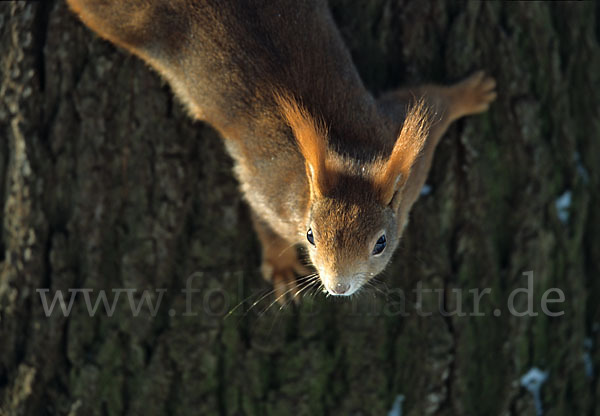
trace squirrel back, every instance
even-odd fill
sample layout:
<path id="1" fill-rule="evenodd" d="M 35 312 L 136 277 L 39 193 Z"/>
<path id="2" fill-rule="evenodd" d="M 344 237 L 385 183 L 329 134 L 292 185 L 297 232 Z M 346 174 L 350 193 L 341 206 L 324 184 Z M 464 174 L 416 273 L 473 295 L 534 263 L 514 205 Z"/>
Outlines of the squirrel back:
<path id="1" fill-rule="evenodd" d="M 340 132 L 335 135 L 345 142 L 365 139 L 366 134 L 360 130 L 363 125 L 378 125 L 376 103 L 364 87 L 329 13 L 326 2 L 321 0 L 290 1 L 148 0 L 109 1 L 105 0 L 69 0 L 69 4 L 85 23 L 103 37 L 144 59 L 168 80 L 195 117 L 205 120 L 221 131 L 232 125 L 255 124 L 258 119 L 269 118 L 277 112 L 274 94 L 283 91 L 298 100 L 312 114 L 317 114 L 328 122 L 330 130 Z"/>

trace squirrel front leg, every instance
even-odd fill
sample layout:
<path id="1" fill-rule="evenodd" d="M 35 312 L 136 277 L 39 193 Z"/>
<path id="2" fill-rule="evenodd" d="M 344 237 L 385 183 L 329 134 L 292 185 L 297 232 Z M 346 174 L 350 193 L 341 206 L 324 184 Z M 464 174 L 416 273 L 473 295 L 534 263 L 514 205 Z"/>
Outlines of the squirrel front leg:
<path id="1" fill-rule="evenodd" d="M 262 246 L 262 255 L 261 272 L 265 280 L 273 285 L 276 300 L 283 306 L 288 298 L 292 299 L 296 304 L 300 299 L 298 296 L 302 290 L 299 286 L 308 286 L 312 282 L 312 278 L 306 276 L 310 274 L 310 269 L 303 265 L 298 258 L 296 247 L 296 243 L 291 243 L 284 239 L 278 234 L 271 229 L 271 227 L 258 217 L 256 213 L 252 212 L 252 218 L 254 226 Z M 297 281 L 296 275 L 305 276 Z"/>
<path id="2" fill-rule="evenodd" d="M 429 134 L 424 144 L 420 155 L 413 165 L 404 189 L 399 210 L 400 224 L 405 225 L 411 207 L 418 198 L 427 178 L 432 163 L 434 152 L 441 138 L 452 122 L 461 117 L 486 111 L 491 103 L 496 97 L 495 87 L 496 83 L 492 77 L 488 76 L 482 71 L 478 71 L 464 80 L 451 86 L 428 85 L 416 88 L 398 90 L 387 94 L 378 99 L 378 104 L 382 111 L 393 119 L 404 113 L 407 107 L 416 101 L 424 100 L 430 112 L 431 122 Z"/>

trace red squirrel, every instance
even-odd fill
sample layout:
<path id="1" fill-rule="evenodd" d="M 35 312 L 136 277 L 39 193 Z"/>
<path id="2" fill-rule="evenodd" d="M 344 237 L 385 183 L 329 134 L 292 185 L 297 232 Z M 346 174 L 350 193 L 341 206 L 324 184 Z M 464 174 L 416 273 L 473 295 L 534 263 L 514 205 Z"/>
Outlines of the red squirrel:
<path id="1" fill-rule="evenodd" d="M 311 272 L 299 259 L 294 246 L 304 246 L 316 271 L 314 275 L 331 295 L 351 295 L 386 267 L 401 237 L 410 210 L 426 180 L 436 146 L 451 123 L 460 117 L 485 111 L 496 96 L 494 79 L 479 72 L 452 86 L 431 85 L 389 92 L 377 100 L 364 86 L 324 0 L 67 0 L 73 11 L 97 34 L 143 59 L 167 80 L 193 117 L 212 125 L 220 133 L 235 164 L 235 172 L 252 213 L 255 228 L 262 245 L 262 275 L 274 285 L 276 299 L 283 303 L 288 298 L 296 299 L 301 280 L 296 278 Z"/>

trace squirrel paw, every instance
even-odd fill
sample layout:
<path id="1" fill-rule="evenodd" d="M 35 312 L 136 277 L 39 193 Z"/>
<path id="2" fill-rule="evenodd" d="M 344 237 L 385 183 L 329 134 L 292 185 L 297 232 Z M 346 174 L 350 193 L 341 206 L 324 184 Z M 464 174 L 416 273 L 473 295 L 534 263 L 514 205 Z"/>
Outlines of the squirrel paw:
<path id="1" fill-rule="evenodd" d="M 290 299 L 297 304 L 301 301 L 299 295 L 302 289 L 299 289 L 296 275 L 302 276 L 306 276 L 311 273 L 310 269 L 299 262 L 294 249 L 293 256 L 287 255 L 283 255 L 270 259 L 264 259 L 260 269 L 265 280 L 273 284 L 274 292 L 276 301 L 282 306 L 286 305 L 286 300 Z"/>
<path id="2" fill-rule="evenodd" d="M 495 90 L 496 82 L 494 78 L 486 75 L 484 71 L 479 71 L 452 87 L 454 95 L 459 108 L 459 116 L 463 116 L 473 114 L 477 114 L 486 111 L 491 103 L 496 99 L 497 95 Z"/>

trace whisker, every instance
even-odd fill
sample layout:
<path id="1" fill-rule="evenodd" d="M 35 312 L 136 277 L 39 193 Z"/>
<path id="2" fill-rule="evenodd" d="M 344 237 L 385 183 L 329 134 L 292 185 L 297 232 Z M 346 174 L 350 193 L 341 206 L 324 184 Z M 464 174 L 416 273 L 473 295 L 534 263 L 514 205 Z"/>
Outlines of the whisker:
<path id="1" fill-rule="evenodd" d="M 306 291 L 303 295 L 303 297 L 308 297 L 312 296 L 314 292 L 318 285 L 316 284 L 316 280 L 310 287 L 310 290 Z"/>
<path id="2" fill-rule="evenodd" d="M 281 310 L 291 304 L 294 300 L 298 296 L 304 291 L 308 288 L 310 288 L 315 281 L 315 278 L 304 283 L 304 287 L 303 287 L 294 294 L 288 302 L 280 307 L 279 310 Z"/>
<path id="3" fill-rule="evenodd" d="M 385 292 L 376 286 L 373 282 L 369 281 L 367 281 L 364 283 L 364 287 L 367 288 L 371 288 L 375 290 L 376 292 L 382 294 L 387 300 L 388 298 L 388 293 Z"/>
<path id="4" fill-rule="evenodd" d="M 228 318 L 230 316 L 244 304 L 255 296 L 259 297 L 248 307 L 248 308 L 245 312 L 240 319 L 240 321 L 247 316 L 249 312 L 253 309 L 261 302 L 272 294 L 276 292 L 274 288 L 263 293 L 261 292 L 257 294 L 253 293 L 241 301 L 226 314 L 225 318 Z M 297 278 L 295 281 L 285 283 L 285 286 L 292 288 L 296 284 L 301 284 L 308 281 L 318 278 L 318 273 L 311 273 L 311 274 Z M 288 290 L 286 293 L 290 292 Z"/>
<path id="5" fill-rule="evenodd" d="M 322 281 L 318 288 L 323 294 L 323 290 L 325 287 L 323 283 Z M 329 292 L 324 292 L 327 293 Z"/>
<path id="6" fill-rule="evenodd" d="M 266 292 L 266 293 L 254 302 L 252 304 L 246 311 L 242 317 L 242 318 L 246 317 L 249 312 L 258 304 L 264 299 L 269 296 L 275 292 L 275 289 L 272 289 Z"/>
<path id="7" fill-rule="evenodd" d="M 369 281 L 373 286 L 382 285 L 384 288 L 384 292 L 385 290 L 386 295 L 388 295 L 390 291 L 389 287 L 386 282 L 381 275 L 377 275 L 379 276 L 375 276 Z"/>
<path id="8" fill-rule="evenodd" d="M 300 282 L 318 277 L 318 273 L 312 273 L 310 274 L 296 279 L 297 282 Z"/>
<path id="9" fill-rule="evenodd" d="M 294 299 L 297 296 L 303 291 L 310 287 L 318 278 L 318 274 L 312 274 L 310 279 L 306 279 L 307 276 L 304 277 L 305 282 L 302 283 L 303 287 L 286 303 L 280 306 L 279 311 L 288 306 Z M 269 336 L 272 332 L 274 327 L 278 320 L 280 315 L 278 313 L 273 321 L 273 322 L 269 331 Z M 279 298 L 270 305 L 263 312 L 263 314 L 276 303 Z M 289 290 L 280 296 L 285 296 L 289 291 Z M 260 314 L 259 318 L 262 316 Z"/>
<path id="10" fill-rule="evenodd" d="M 297 245 L 297 243 L 292 243 L 292 244 L 288 246 L 281 250 L 281 251 L 278 255 L 278 257 L 280 257 L 287 251 L 291 248 Z"/>
<path id="11" fill-rule="evenodd" d="M 224 319 L 226 319 L 232 315 L 237 309 L 254 296 L 257 294 L 253 293 L 252 294 L 242 300 L 235 306 L 225 315 Z M 267 294 L 271 292 L 269 291 L 268 291 Z M 260 296 L 260 293 L 257 295 Z"/>
<path id="12" fill-rule="evenodd" d="M 259 318 L 263 316 L 269 309 L 283 297 L 287 294 L 289 293 L 297 287 L 294 285 L 289 289 L 287 290 L 279 296 L 268 306 L 259 314 Z"/>

